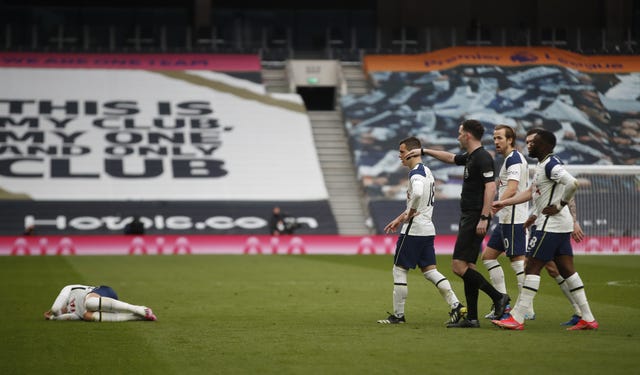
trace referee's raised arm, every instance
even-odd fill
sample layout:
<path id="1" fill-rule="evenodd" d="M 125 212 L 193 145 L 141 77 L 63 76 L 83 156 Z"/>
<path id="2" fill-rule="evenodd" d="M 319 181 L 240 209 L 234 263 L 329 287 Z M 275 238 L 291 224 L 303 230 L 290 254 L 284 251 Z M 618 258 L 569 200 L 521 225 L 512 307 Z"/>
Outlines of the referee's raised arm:
<path id="1" fill-rule="evenodd" d="M 447 151 L 437 150 L 426 148 L 420 149 L 414 149 L 407 153 L 406 157 L 409 158 L 417 156 L 428 155 L 437 159 L 443 162 L 451 164 L 455 164 L 454 157 L 455 159 L 455 154 L 451 153 Z"/>

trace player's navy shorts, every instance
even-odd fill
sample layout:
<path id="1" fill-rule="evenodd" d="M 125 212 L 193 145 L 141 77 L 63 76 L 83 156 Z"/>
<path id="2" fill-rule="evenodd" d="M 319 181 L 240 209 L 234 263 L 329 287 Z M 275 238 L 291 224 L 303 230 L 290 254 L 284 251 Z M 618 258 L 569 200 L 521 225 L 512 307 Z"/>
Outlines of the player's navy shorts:
<path id="1" fill-rule="evenodd" d="M 91 293 L 95 293 L 103 297 L 107 297 L 112 298 L 117 300 L 118 298 L 117 294 L 116 293 L 111 287 L 102 285 L 96 288 L 91 291 Z"/>
<path id="2" fill-rule="evenodd" d="M 434 241 L 435 236 L 413 236 L 401 234 L 397 240 L 394 260 L 394 264 L 405 269 L 412 269 L 417 266 L 421 268 L 436 264 Z"/>
<path id="3" fill-rule="evenodd" d="M 573 256 L 572 246 L 570 240 L 571 233 L 556 233 L 540 231 L 536 231 L 532 237 L 530 238 L 527 250 L 527 256 L 547 262 L 558 256 L 565 255 Z"/>
<path id="4" fill-rule="evenodd" d="M 501 252 L 505 252 L 505 256 L 512 257 L 525 255 L 526 251 L 526 235 L 523 224 L 498 224 L 494 229 L 486 246 Z"/>
<path id="5" fill-rule="evenodd" d="M 482 243 L 484 236 L 478 236 L 476 233 L 476 228 L 481 216 L 481 211 L 463 211 L 460 218 L 458 234 L 455 245 L 452 259 L 462 260 L 466 262 L 475 264 L 481 251 Z"/>

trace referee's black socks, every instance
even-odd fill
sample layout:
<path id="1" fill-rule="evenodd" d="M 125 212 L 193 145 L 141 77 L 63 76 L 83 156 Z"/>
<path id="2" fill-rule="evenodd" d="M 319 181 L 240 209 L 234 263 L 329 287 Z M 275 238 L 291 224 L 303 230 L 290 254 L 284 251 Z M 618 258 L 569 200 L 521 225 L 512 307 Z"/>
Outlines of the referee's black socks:
<path id="1" fill-rule="evenodd" d="M 476 287 L 481 290 L 485 293 L 494 301 L 498 300 L 502 297 L 502 293 L 495 289 L 483 276 L 483 275 L 476 270 L 469 267 L 462 277 L 464 282 Z"/>

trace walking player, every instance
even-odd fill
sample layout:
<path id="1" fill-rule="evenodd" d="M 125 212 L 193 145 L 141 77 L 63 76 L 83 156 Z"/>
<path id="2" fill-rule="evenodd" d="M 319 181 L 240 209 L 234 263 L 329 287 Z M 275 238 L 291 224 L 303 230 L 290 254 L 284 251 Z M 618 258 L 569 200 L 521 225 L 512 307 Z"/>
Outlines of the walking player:
<path id="1" fill-rule="evenodd" d="M 437 270 L 434 245 L 435 231 L 432 219 L 435 189 L 435 183 L 431 171 L 421 161 L 420 156 L 406 158 L 407 151 L 414 149 L 421 149 L 421 143 L 416 137 L 410 137 L 400 142 L 399 149 L 399 157 L 403 165 L 409 168 L 409 184 L 407 192 L 407 208 L 384 228 L 386 233 L 395 232 L 401 224 L 401 231 L 397 242 L 393 268 L 394 287 L 393 292 L 393 314 L 377 322 L 384 324 L 396 324 L 405 322 L 405 302 L 408 294 L 407 279 L 408 270 L 419 266 L 425 278 L 434 284 L 451 309 L 449 322 L 458 322 L 464 314 L 466 310 L 459 301 L 447 278 Z"/>

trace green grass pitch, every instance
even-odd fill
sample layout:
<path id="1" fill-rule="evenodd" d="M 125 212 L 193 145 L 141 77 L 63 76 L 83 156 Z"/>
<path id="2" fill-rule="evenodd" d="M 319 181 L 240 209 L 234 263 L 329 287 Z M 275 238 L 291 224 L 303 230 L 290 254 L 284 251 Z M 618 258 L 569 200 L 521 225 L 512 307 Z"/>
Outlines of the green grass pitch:
<path id="1" fill-rule="evenodd" d="M 637 372 L 640 358 L 640 256 L 576 256 L 576 267 L 586 284 L 586 292 L 601 329 L 597 331 L 568 332 L 558 324 L 568 319 L 573 312 L 554 280 L 544 273 L 535 305 L 537 320 L 529 322 L 523 332 L 502 331 L 483 319 L 480 329 L 446 329 L 448 308 L 435 288 L 416 270 L 409 272 L 409 294 L 406 308 L 407 324 L 390 326 L 375 323 L 391 310 L 392 283 L 391 256 L 200 256 L 172 256 L 0 257 L 0 299 L 3 313 L 0 317 L 0 374 L 343 374 L 508 374 L 627 374 Z M 62 285 L 71 283 L 104 284 L 112 286 L 123 300 L 152 307 L 160 320 L 156 322 L 98 323 L 45 321 L 41 314 L 49 308 Z M 450 279 L 459 298 L 464 301 L 462 282 L 450 271 L 450 256 L 438 256 L 439 270 Z M 509 265 L 501 258 L 511 296 L 516 297 L 515 279 Z M 482 292 L 479 301 L 481 315 L 487 312 L 491 302 Z"/>

